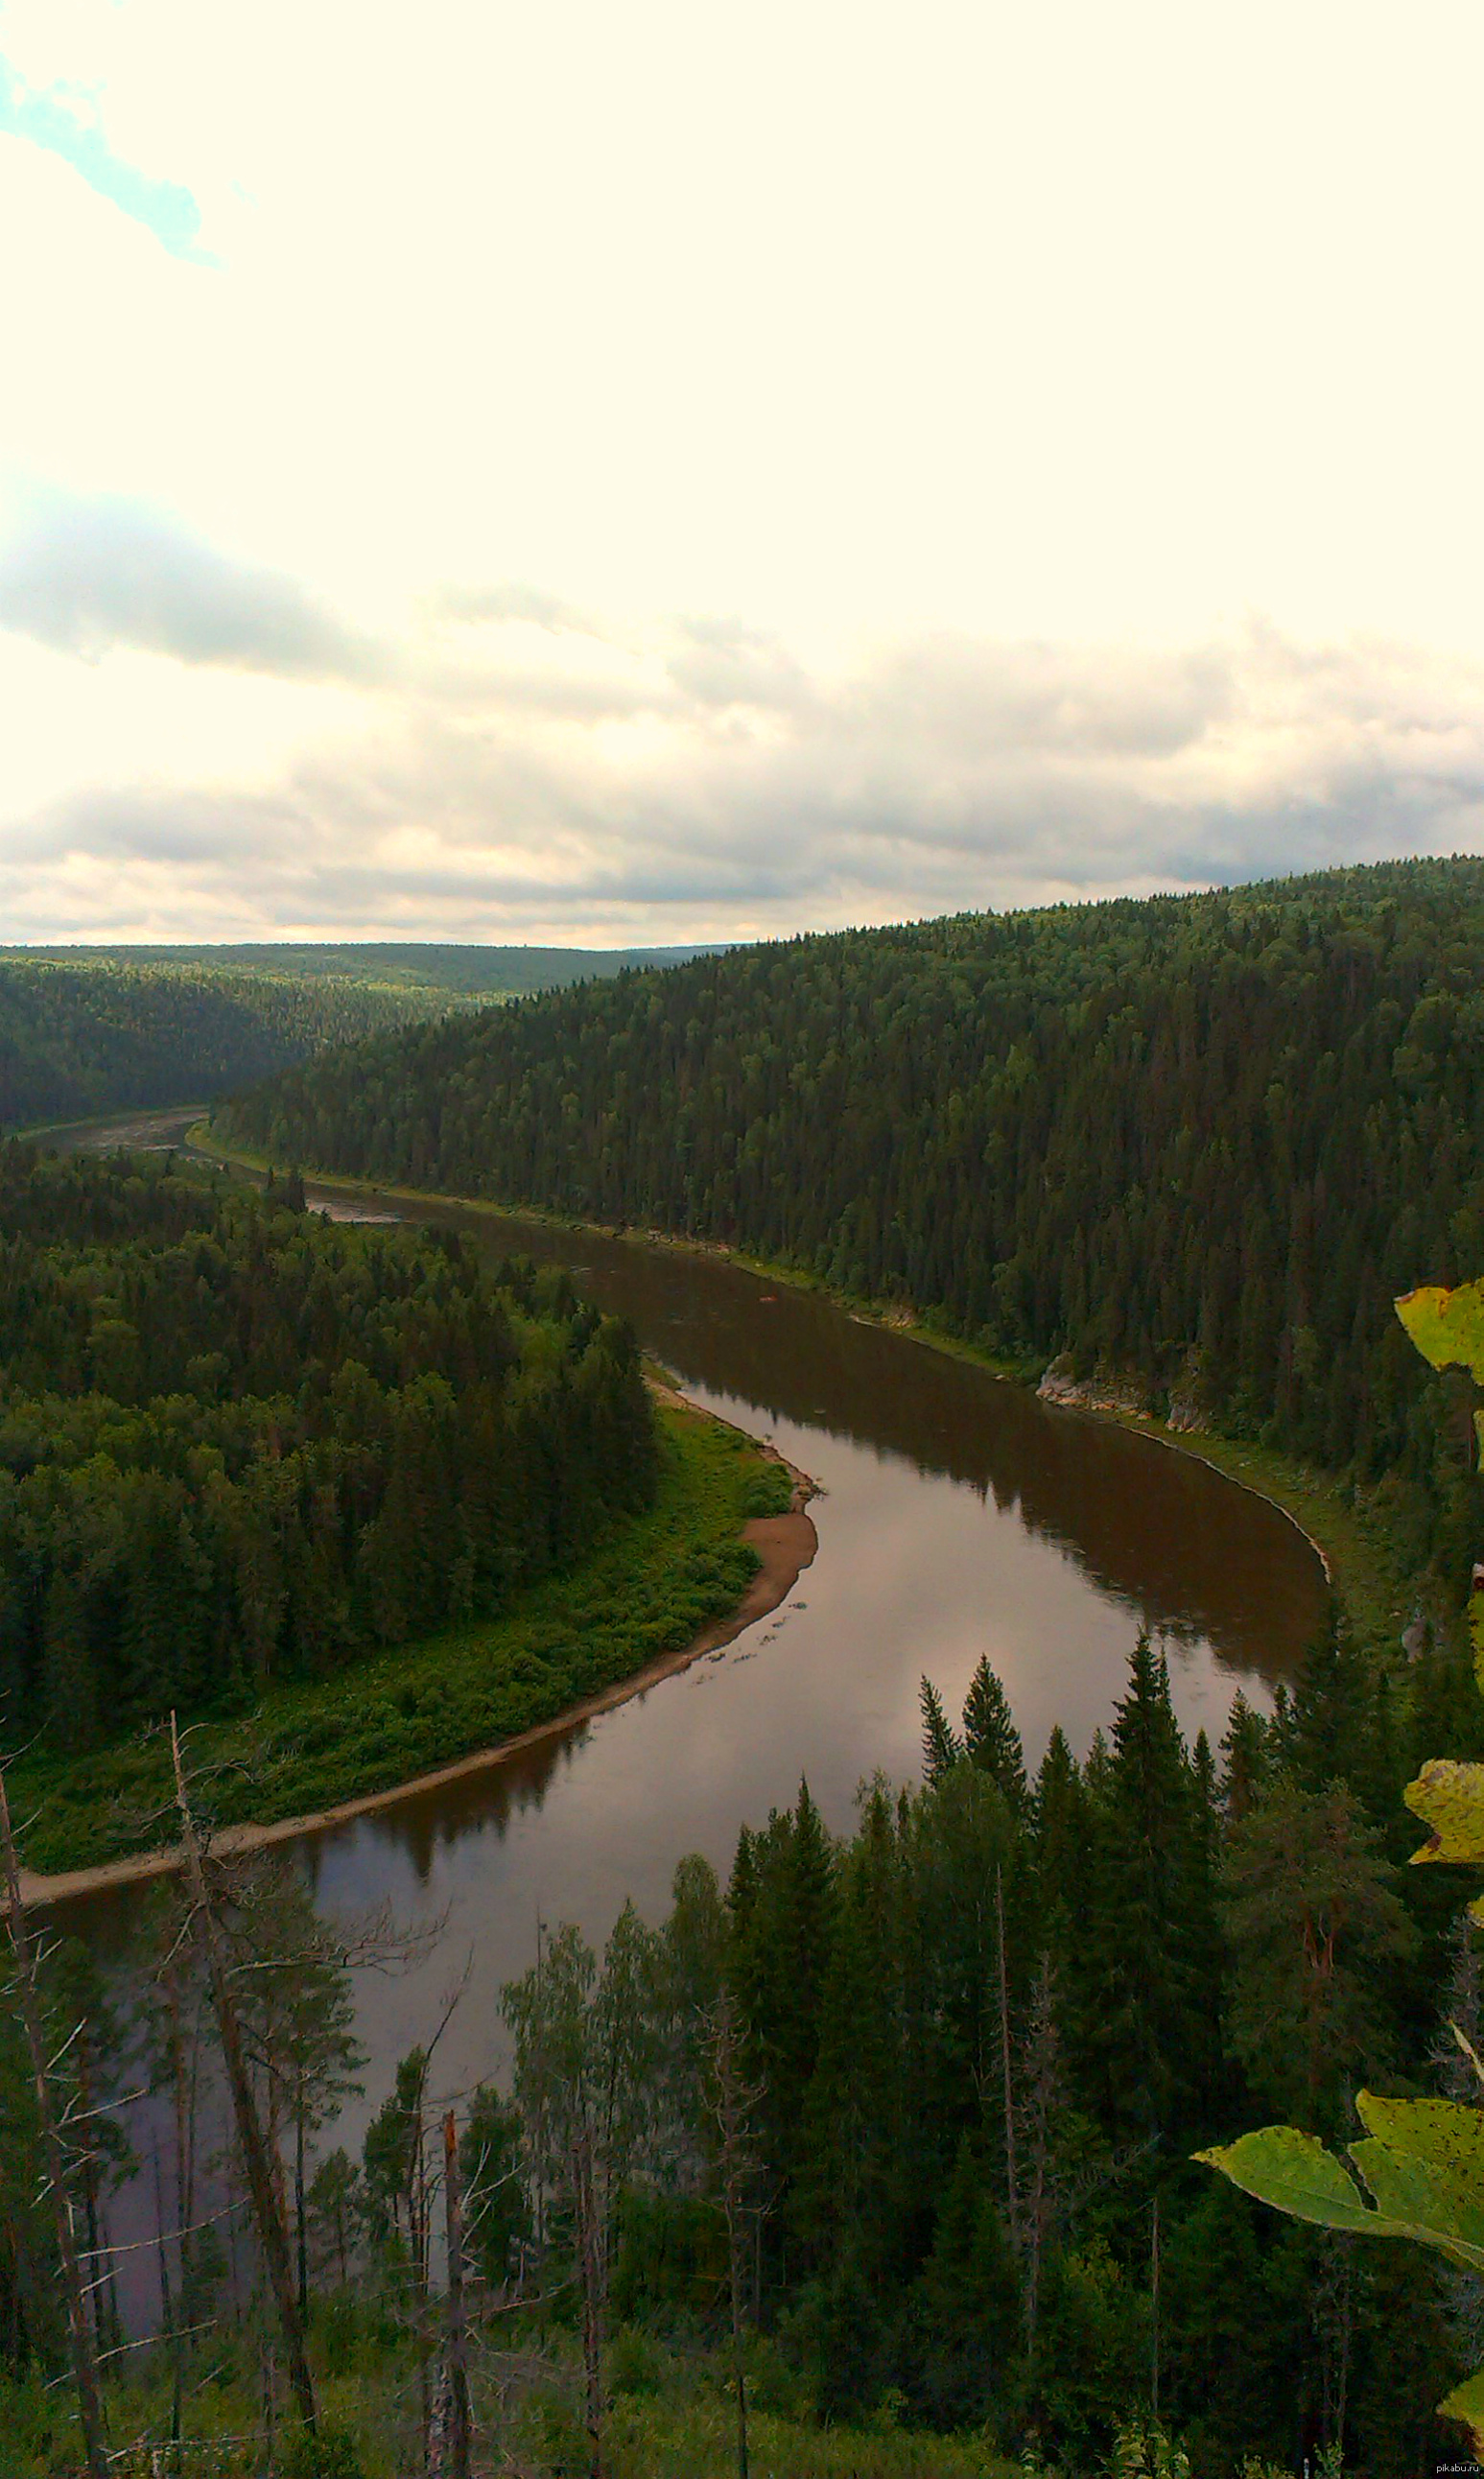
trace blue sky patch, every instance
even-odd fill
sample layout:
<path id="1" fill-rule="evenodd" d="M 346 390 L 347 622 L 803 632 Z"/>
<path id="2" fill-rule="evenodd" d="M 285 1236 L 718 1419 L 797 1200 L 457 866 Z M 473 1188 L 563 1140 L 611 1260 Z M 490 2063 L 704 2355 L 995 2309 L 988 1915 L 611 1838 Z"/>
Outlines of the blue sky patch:
<path id="1" fill-rule="evenodd" d="M 217 264 L 198 244 L 201 213 L 192 192 L 181 184 L 149 175 L 115 153 L 100 127 L 79 116 L 64 87 L 33 90 L 0 55 L 0 133 L 18 136 L 62 158 L 100 195 L 150 231 L 173 256 L 196 264 Z"/>

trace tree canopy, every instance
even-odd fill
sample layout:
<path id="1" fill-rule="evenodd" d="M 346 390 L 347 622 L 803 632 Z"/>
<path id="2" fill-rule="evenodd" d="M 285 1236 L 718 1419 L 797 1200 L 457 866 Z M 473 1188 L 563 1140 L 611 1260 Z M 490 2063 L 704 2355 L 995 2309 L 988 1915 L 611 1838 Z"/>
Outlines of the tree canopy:
<path id="1" fill-rule="evenodd" d="M 1432 1454 L 1433 1424 L 1415 1421 L 1420 1376 L 1390 1312 L 1392 1294 L 1418 1278 L 1450 1283 L 1484 1259 L 1484 862 L 1405 862 L 1202 895 L 979 915 L 817 936 L 699 958 L 662 976 L 628 975 L 327 1053 L 234 1103 L 223 1127 L 280 1159 L 732 1243 L 861 1295 L 901 1303 L 996 1352 L 1128 1375 L 1156 1406 L 1281 1441 L 1308 1459 L 1380 1475 Z"/>
<path id="2" fill-rule="evenodd" d="M 189 1713 L 252 1700 L 271 1678 L 326 1674 L 364 1651 L 498 1610 L 521 1585 L 570 1564 L 614 1520 L 650 1502 L 656 1467 L 651 1418 L 632 1333 L 578 1299 L 565 1275 L 511 1263 L 492 1274 L 455 1235 L 334 1226 L 304 1212 L 296 1182 L 264 1195 L 133 1161 L 55 1160 L 13 1141 L 0 1152 L 0 1710 L 12 1741 L 42 1727 L 73 1752 L 176 1706 Z"/>

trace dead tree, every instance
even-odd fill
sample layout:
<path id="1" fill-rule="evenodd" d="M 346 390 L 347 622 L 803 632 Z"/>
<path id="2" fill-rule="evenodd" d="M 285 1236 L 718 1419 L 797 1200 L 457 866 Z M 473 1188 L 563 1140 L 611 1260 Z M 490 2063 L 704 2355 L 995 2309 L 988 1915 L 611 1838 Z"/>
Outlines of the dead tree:
<path id="1" fill-rule="evenodd" d="M 462 2185 L 455 2114 L 450 2108 L 444 2118 L 445 2203 L 448 2266 L 448 2289 L 445 2392 L 446 2398 L 442 2466 L 436 2479 L 470 2479 L 471 2421 L 464 2286 L 464 2226 Z"/>
<path id="2" fill-rule="evenodd" d="M 67 2155 L 51 2092 L 52 2060 L 48 2055 L 43 2012 L 37 1978 L 36 1959 L 28 1931 L 4 1776 L 0 1770 L 0 1858 L 3 1862 L 7 1905 L 7 1931 L 15 1965 L 17 1993 L 31 2066 L 38 2127 L 46 2165 L 83 2440 L 87 2479 L 108 2479 L 109 2466 L 103 2407 L 84 2284 L 73 2236 Z"/>
<path id="3" fill-rule="evenodd" d="M 572 2188 L 582 2307 L 582 2335 L 587 2422 L 591 2449 L 590 2479 L 603 2479 L 603 2424 L 605 2402 L 602 2376 L 603 2313 L 603 2233 L 601 2228 L 595 2185 L 592 2134 L 584 2125 L 572 2143 Z"/>
<path id="4" fill-rule="evenodd" d="M 727 2235 L 731 2339 L 736 2398 L 736 2461 L 738 2479 L 750 2479 L 743 2297 L 748 2268 L 747 2224 L 759 2216 L 749 2207 L 747 2191 L 755 2170 L 751 2137 L 754 2114 L 761 2096 L 761 2086 L 745 2083 L 741 2071 L 742 2038 L 730 1994 L 725 1993 L 706 2023 L 706 2053 L 712 2085 L 712 2110 L 719 2140 L 720 2195 Z"/>
<path id="5" fill-rule="evenodd" d="M 240 2011 L 223 1947 L 217 1905 L 207 1879 L 206 1862 L 188 1790 L 174 1712 L 170 1716 L 170 1746 L 186 1871 L 225 2070 L 251 2212 L 281 2332 L 291 2390 L 303 2426 L 313 2432 L 317 2425 L 317 2408 L 288 2235 L 280 2204 L 272 2159 L 262 2126 L 243 2044 Z"/>

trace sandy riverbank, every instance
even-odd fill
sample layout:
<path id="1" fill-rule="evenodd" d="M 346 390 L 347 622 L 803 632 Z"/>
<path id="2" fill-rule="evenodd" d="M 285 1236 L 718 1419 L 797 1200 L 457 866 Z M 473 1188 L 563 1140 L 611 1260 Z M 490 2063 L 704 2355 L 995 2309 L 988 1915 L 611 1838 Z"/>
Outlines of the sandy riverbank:
<path id="1" fill-rule="evenodd" d="M 217 1853 L 237 1854 L 262 1850 L 373 1813 L 463 1777 L 501 1766 L 523 1751 L 616 1707 L 724 1648 L 780 1606 L 817 1552 L 817 1533 L 806 1508 L 817 1490 L 809 1477 L 784 1462 L 793 1481 L 792 1502 L 786 1514 L 749 1520 L 741 1535 L 756 1550 L 760 1564 L 742 1600 L 729 1616 L 712 1621 L 686 1646 L 657 1656 L 635 1673 L 519 1735 L 439 1767 L 395 1786 L 267 1825 L 244 1823 L 222 1828 L 213 1839 Z M 21 1893 L 25 1904 L 50 1903 L 172 1874 L 182 1861 L 174 1846 L 74 1870 L 47 1874 L 21 1870 Z M 655 1385 L 655 1393 L 699 1412 L 668 1387 Z M 785 1462 L 772 1447 L 758 1446 L 774 1460 Z"/>

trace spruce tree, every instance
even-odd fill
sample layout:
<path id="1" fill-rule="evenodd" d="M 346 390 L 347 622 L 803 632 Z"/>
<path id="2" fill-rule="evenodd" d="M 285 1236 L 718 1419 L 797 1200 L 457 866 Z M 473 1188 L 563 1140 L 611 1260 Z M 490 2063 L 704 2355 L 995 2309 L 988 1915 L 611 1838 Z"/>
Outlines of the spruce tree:
<path id="1" fill-rule="evenodd" d="M 939 1693 L 925 1675 L 920 1685 L 920 1701 L 923 1720 L 923 1772 L 925 1781 L 931 1786 L 937 1784 L 955 1764 L 962 1760 L 964 1752 L 963 1745 L 948 1722 Z"/>
<path id="2" fill-rule="evenodd" d="M 985 1656 L 978 1663 L 963 1707 L 963 1746 L 970 1761 L 995 1780 L 1012 1810 L 1019 1814 L 1028 1802 L 1023 1746 L 1002 1685 Z"/>
<path id="3" fill-rule="evenodd" d="M 1305 1656 L 1292 1689 L 1289 1762 L 1291 1776 L 1299 1788 L 1315 1794 L 1338 1782 L 1365 1801 L 1376 1786 L 1373 1665 L 1336 1614 L 1329 1624 Z M 1393 1802 L 1387 1798 L 1382 1813 L 1390 1814 Z"/>
<path id="4" fill-rule="evenodd" d="M 1079 2012 L 1083 2074 L 1104 2125 L 1121 2140 L 1172 2139 L 1188 2123 L 1209 2041 L 1211 1931 L 1200 1916 L 1201 1841 L 1191 1778 L 1170 1699 L 1166 1665 L 1141 1634 L 1131 1658 L 1129 1691 L 1116 1707 L 1105 1783 L 1094 1796 L 1087 1936 L 1082 1958 Z"/>
<path id="5" fill-rule="evenodd" d="M 821 2009 L 819 2055 L 809 2095 L 812 2198 L 809 2218 L 820 2241 L 853 2244 L 860 2263 L 880 2277 L 889 2257 L 889 2233 L 900 2211 L 907 2129 L 905 2124 L 902 1873 L 894 1812 L 884 1782 L 878 1778 L 864 1799 L 859 1827 L 841 1863 L 834 1934 Z"/>
<path id="6" fill-rule="evenodd" d="M 1036 1779 L 1032 1809 L 1033 1850 L 1041 1934 L 1050 1951 L 1060 1958 L 1082 1934 L 1088 1890 L 1087 1859 L 1090 1825 L 1087 1794 L 1062 1728 L 1054 1725 Z"/>
<path id="7" fill-rule="evenodd" d="M 1232 1700 L 1227 1728 L 1220 1743 L 1223 1761 L 1220 1782 L 1220 1797 L 1227 1823 L 1240 1823 L 1263 1795 L 1269 1776 L 1268 1727 L 1262 1716 L 1255 1712 L 1239 1688 Z"/>
<path id="8" fill-rule="evenodd" d="M 772 1813 L 763 1834 L 750 1836 L 745 1866 L 740 1843 L 732 1889 L 734 1988 L 746 2032 L 745 2069 L 749 2082 L 761 2088 L 758 2115 L 768 2165 L 785 2192 L 769 2232 L 775 2245 L 806 2239 L 807 2213 L 792 2193 L 808 2165 L 808 2093 L 819 2052 L 822 2006 L 835 1931 L 836 1893 L 834 1853 L 806 1782 L 802 1782 L 796 1810 Z M 749 1895 L 738 1882 L 750 1873 L 754 1881 Z"/>

